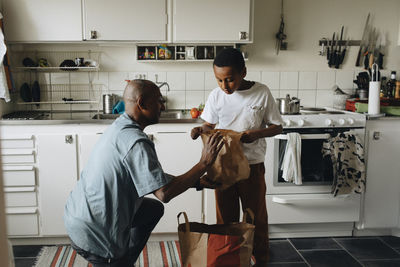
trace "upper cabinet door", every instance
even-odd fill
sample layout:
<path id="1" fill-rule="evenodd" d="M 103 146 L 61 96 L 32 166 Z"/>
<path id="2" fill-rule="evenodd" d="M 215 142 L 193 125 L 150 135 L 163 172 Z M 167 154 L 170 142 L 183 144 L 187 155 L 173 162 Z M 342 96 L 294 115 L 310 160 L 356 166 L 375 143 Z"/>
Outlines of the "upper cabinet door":
<path id="1" fill-rule="evenodd" d="M 32 42 L 55 41 L 82 41 L 82 25 L 81 0 L 28 0 L 3 0 L 3 9 L 5 36 L 7 42 Z"/>
<path id="2" fill-rule="evenodd" d="M 253 0 L 204 0 L 200 1 L 196 0 L 174 0 L 173 5 L 173 42 L 224 42 L 247 43 L 252 42 L 253 6 L 252 8 Z"/>
<path id="3" fill-rule="evenodd" d="M 151 42 L 167 40 L 167 0 L 116 0 L 112 1 L 108 0 L 84 0 L 85 40 L 103 40 L 110 41 L 114 40 L 121 41 L 139 41 L 143 42 L 147 41 Z"/>

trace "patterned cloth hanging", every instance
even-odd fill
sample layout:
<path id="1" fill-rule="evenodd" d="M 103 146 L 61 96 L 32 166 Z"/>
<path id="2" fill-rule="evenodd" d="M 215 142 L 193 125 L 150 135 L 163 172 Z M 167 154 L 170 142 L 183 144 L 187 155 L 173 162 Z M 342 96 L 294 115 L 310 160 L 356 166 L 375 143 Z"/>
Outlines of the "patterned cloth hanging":
<path id="1" fill-rule="evenodd" d="M 322 153 L 324 157 L 330 157 L 333 165 L 333 178 L 332 193 L 334 196 L 354 193 L 362 193 L 365 188 L 365 172 L 364 149 L 360 137 L 355 132 L 349 131 L 348 132 L 339 133 L 339 134 L 324 141 L 322 149 Z"/>

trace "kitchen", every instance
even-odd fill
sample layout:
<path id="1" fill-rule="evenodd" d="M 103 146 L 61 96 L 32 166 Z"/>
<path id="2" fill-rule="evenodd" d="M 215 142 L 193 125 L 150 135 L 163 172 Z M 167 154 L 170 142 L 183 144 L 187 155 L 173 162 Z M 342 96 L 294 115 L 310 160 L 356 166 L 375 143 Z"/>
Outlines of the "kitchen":
<path id="1" fill-rule="evenodd" d="M 62 62 L 52 58 L 71 59 L 82 57 L 98 62 L 93 71 L 64 72 L 12 70 L 16 90 L 11 93 L 11 102 L 0 101 L 1 115 L 20 110 L 52 110 L 52 120 L 15 122 L 1 121 L 2 149 L 14 149 L 22 143 L 24 170 L 35 183 L 23 186 L 28 192 L 40 212 L 14 214 L 14 217 L 24 216 L 23 225 L 30 221 L 30 226 L 22 229 L 18 223 L 14 223 L 16 234 L 12 237 L 13 244 L 25 244 L 62 242 L 63 225 L 59 218 L 59 206 L 65 203 L 66 195 L 74 184 L 98 135 L 111 123 L 107 120 L 87 121 L 102 110 L 102 94 L 121 95 L 127 79 L 146 78 L 159 83 L 168 82 L 160 89 L 167 100 L 167 109 L 172 111 L 189 110 L 204 103 L 211 90 L 217 86 L 209 59 L 187 60 L 183 62 L 163 60 L 139 60 L 140 48 L 149 49 L 164 44 L 175 46 L 177 56 L 180 47 L 210 47 L 216 50 L 220 46 L 242 43 L 241 48 L 247 58 L 247 79 L 267 83 L 275 99 L 289 95 L 298 97 L 303 107 L 333 107 L 335 84 L 347 93 L 354 93 L 357 86 L 352 82 L 363 68 L 355 66 L 359 46 L 349 46 L 343 62 L 339 69 L 329 68 L 325 57 L 319 55 L 321 48 L 318 42 L 324 38 L 331 39 L 333 31 L 338 34 L 344 25 L 344 40 L 361 40 L 367 15 L 371 13 L 371 24 L 386 35 L 387 42 L 381 75 L 388 77 L 391 70 L 400 71 L 399 34 L 400 4 L 397 0 L 371 1 L 284 0 L 284 17 L 287 48 L 276 53 L 276 37 L 281 19 L 281 0 L 242 1 L 253 4 L 253 9 L 238 1 L 228 7 L 221 4 L 217 8 L 207 0 L 198 10 L 198 22 L 208 26 L 190 25 L 189 17 L 194 13 L 179 11 L 192 10 L 180 1 L 146 1 L 139 10 L 152 11 L 171 25 L 171 19 L 182 24 L 152 33 L 148 28 L 160 27 L 155 19 L 154 24 L 142 25 L 145 18 L 136 13 L 134 23 L 121 20 L 125 10 L 135 10 L 116 6 L 100 8 L 92 1 L 75 0 L 71 6 L 78 9 L 57 8 L 57 2 L 47 8 L 53 17 L 42 16 L 44 22 L 34 30 L 25 31 L 27 41 L 15 41 L 8 44 L 11 67 L 20 65 L 26 51 L 32 51 L 31 56 L 47 57 L 54 68 Z M 270 218 L 274 223 L 270 226 L 271 238 L 332 236 L 399 236 L 400 187 L 396 178 L 399 168 L 395 161 L 400 157 L 398 136 L 400 125 L 396 116 L 364 121 L 366 152 L 375 151 L 367 154 L 367 191 L 360 199 L 360 204 L 342 221 L 339 208 L 325 221 L 309 219 L 302 222 L 280 222 L 281 215 L 271 208 Z M 190 120 L 187 114 L 182 114 L 189 123 L 170 123 L 166 117 L 162 123 L 146 130 L 153 135 L 160 158 L 167 172 L 179 173 L 188 169 L 199 157 L 201 145 L 188 139 L 188 130 L 201 122 Z M 212 195 L 207 191 L 203 193 L 193 193 L 176 200 L 159 225 L 154 238 L 170 238 L 176 230 L 176 214 L 185 209 L 192 221 L 212 223 L 215 218 Z M 102 41 L 102 31 L 98 30 L 98 41 L 90 40 L 93 29 L 81 25 L 92 23 L 89 12 L 82 23 L 81 8 L 85 10 L 93 9 L 103 15 L 102 20 L 111 23 L 120 23 L 120 27 L 112 28 L 118 35 L 131 28 L 146 36 L 146 42 L 114 39 Z M 229 32 L 230 28 L 213 30 L 207 23 L 219 25 L 221 21 L 230 21 L 233 14 L 241 14 L 244 9 L 248 11 L 250 20 L 237 22 L 248 26 L 249 38 L 243 42 L 227 41 L 221 32 Z M 19 90 L 25 81 L 31 86 L 37 78 L 40 84 L 43 100 L 50 102 L 38 106 L 21 101 Z M 33 12 L 44 12 L 34 6 L 37 1 L 21 4 L 19 11 L 24 15 L 24 22 L 28 24 Z M 52 101 L 61 101 L 62 97 L 91 100 L 82 104 L 50 103 Z M 174 149 L 182 162 L 178 166 L 167 152 L 176 141 L 182 143 Z M 56 148 L 62 151 L 56 162 L 51 154 Z M 156 6 L 165 2 L 164 13 Z M 64 122 L 56 125 L 45 123 L 56 120 Z M 188 59 L 192 50 L 188 49 L 184 54 Z M 67 22 L 59 23 L 58 17 L 64 17 Z M 76 41 L 84 35 L 87 41 Z M 71 111 L 66 113 L 56 112 L 61 109 Z M 339 115 L 330 119 L 339 122 Z M 151 37 L 161 42 L 149 42 Z M 176 34 L 179 29 L 187 35 Z M 231 10 L 222 14 L 217 10 Z M 8 171 L 14 167 L 12 159 Z M 32 151 L 38 154 L 32 160 Z M 15 40 L 25 37 L 14 35 Z M 78 29 L 78 36 L 71 30 Z M 51 97 L 49 88 L 54 88 Z M 64 198 L 55 200 L 56 195 Z M 91 112 L 77 112 L 83 109 Z M 56 174 L 59 180 L 52 180 Z"/>

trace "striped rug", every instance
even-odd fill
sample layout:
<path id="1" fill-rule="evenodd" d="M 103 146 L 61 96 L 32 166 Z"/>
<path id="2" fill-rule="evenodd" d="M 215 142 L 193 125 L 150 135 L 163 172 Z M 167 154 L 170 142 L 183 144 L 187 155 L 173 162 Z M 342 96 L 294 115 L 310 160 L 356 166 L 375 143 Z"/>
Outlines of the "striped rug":
<path id="1" fill-rule="evenodd" d="M 139 257 L 134 267 L 181 267 L 181 261 L 180 250 L 178 241 L 162 241 L 160 242 L 148 242 Z M 43 247 L 41 252 L 40 252 L 36 262 L 35 267 L 91 267 L 93 266 L 89 263 L 72 249 L 69 245 L 65 245 L 61 246 L 49 246 Z"/>

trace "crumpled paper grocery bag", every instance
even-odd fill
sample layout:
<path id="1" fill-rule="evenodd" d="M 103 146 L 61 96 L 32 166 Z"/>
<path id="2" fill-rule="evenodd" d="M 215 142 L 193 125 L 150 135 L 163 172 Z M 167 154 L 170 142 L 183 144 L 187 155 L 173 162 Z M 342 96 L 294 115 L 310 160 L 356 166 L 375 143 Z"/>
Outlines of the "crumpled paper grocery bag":
<path id="1" fill-rule="evenodd" d="M 217 131 L 221 133 L 224 144 L 219 153 L 214 163 L 207 172 L 207 178 L 210 182 L 219 183 L 222 185 L 218 188 L 223 190 L 240 181 L 248 178 L 250 173 L 250 169 L 248 161 L 243 152 L 242 145 L 240 139 L 243 134 L 230 130 L 215 129 L 202 134 L 201 137 L 204 144 L 209 139 L 211 135 Z"/>

